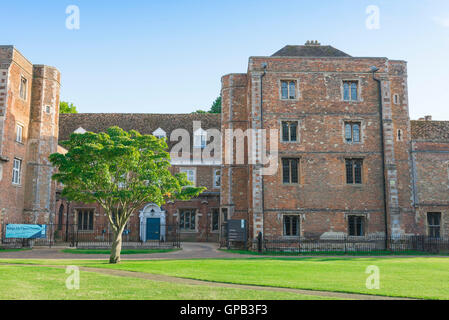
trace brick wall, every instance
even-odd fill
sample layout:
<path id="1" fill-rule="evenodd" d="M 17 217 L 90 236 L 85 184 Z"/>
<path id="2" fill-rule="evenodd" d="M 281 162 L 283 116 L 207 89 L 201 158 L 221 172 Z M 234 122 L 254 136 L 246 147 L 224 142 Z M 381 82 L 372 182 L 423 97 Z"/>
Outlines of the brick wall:
<path id="1" fill-rule="evenodd" d="M 298 143 L 279 143 L 279 167 L 275 175 L 261 177 L 258 165 L 246 164 L 235 177 L 236 169 L 227 164 L 223 165 L 222 205 L 246 212 L 254 238 L 260 231 L 269 236 L 283 236 L 282 215 L 287 214 L 300 215 L 302 235 L 322 236 L 326 233 L 348 234 L 347 216 L 353 214 L 366 217 L 366 234 L 377 234 L 385 232 L 381 136 L 378 84 L 372 79 L 371 66 L 380 68 L 376 76 L 382 79 L 382 92 L 387 190 L 387 202 L 390 232 L 403 233 L 412 232 L 415 228 L 409 218 L 414 216 L 412 201 L 411 166 L 406 63 L 401 61 L 390 61 L 384 58 L 310 58 L 288 57 L 250 57 L 247 75 L 233 74 L 222 77 L 222 93 L 223 103 L 222 130 L 238 125 L 249 128 L 280 129 L 282 120 L 299 122 Z M 287 185 L 282 183 L 281 158 L 299 158 L 299 184 Z M 362 185 L 346 185 L 345 158 L 363 158 Z M 344 121 L 361 122 L 361 143 L 349 144 L 344 141 Z M 356 80 L 359 84 L 358 92 L 359 98 L 356 102 L 343 101 L 343 80 Z M 295 100 L 281 100 L 281 80 L 295 80 L 299 89 Z M 239 205 L 233 195 L 247 190 L 251 191 Z M 260 81 L 262 81 L 263 110 L 260 109 Z M 398 104 L 392 104 L 391 98 L 394 94 L 400 97 Z M 397 142 L 396 133 L 399 128 L 404 138 Z"/>

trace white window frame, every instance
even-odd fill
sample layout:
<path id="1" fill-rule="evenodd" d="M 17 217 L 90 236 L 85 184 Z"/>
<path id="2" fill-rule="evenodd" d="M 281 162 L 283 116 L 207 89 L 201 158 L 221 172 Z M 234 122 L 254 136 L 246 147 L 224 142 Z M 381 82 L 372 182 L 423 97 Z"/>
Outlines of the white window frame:
<path id="1" fill-rule="evenodd" d="M 361 95 L 361 83 L 360 79 L 343 79 L 341 83 L 341 101 L 346 102 L 350 102 L 354 103 L 363 101 L 362 100 Z M 352 92 L 351 83 L 356 83 L 357 95 L 357 99 L 355 100 L 353 99 Z M 344 91 L 345 83 L 349 83 L 349 100 L 345 100 L 345 96 Z"/>
<path id="2" fill-rule="evenodd" d="M 27 100 L 28 92 L 28 79 L 23 76 L 22 75 L 20 79 L 19 92 L 19 96 L 21 99 L 26 101 Z"/>
<path id="3" fill-rule="evenodd" d="M 159 139 L 164 138 L 166 138 L 166 132 L 161 128 L 159 128 L 153 132 L 152 135 Z"/>
<path id="4" fill-rule="evenodd" d="M 16 142 L 23 143 L 23 132 L 24 126 L 22 124 L 18 123 L 16 125 Z"/>
<path id="5" fill-rule="evenodd" d="M 15 185 L 21 185 L 21 178 L 22 164 L 22 160 L 20 159 L 14 158 L 13 162 L 13 166 L 12 183 Z"/>
<path id="6" fill-rule="evenodd" d="M 395 105 L 399 105 L 400 103 L 400 98 L 398 94 L 394 94 L 393 97 L 393 102 Z"/>
<path id="7" fill-rule="evenodd" d="M 84 128 L 80 127 L 73 132 L 76 134 L 85 134 L 87 132 Z"/>
<path id="8" fill-rule="evenodd" d="M 217 189 L 221 188 L 221 169 L 214 169 L 213 172 L 213 188 L 217 188 Z M 220 184 L 217 184 L 217 182 L 218 178 L 216 177 L 219 177 Z M 217 172 L 220 172 L 218 176 L 217 176 Z"/>
<path id="9" fill-rule="evenodd" d="M 279 80 L 279 94 L 280 100 L 285 101 L 295 101 L 299 100 L 300 97 L 299 82 L 300 84 L 299 79 L 289 78 L 283 78 Z M 283 82 L 287 82 L 287 98 L 283 98 L 282 91 L 282 84 Z M 290 82 L 294 82 L 295 83 L 295 87 L 294 94 L 295 94 L 294 98 L 291 98 L 290 95 Z"/>
<path id="10" fill-rule="evenodd" d="M 193 144 L 194 148 L 199 148 L 203 149 L 206 148 L 207 144 L 207 132 L 201 128 L 200 128 L 194 132 L 194 139 Z"/>
<path id="11" fill-rule="evenodd" d="M 187 179 L 191 182 L 193 187 L 196 187 L 196 175 L 197 171 L 196 168 L 180 168 L 180 172 L 182 173 L 186 173 L 187 175 Z M 190 178 L 189 180 L 189 176 L 193 176 L 193 182 Z M 192 175 L 189 174 L 192 173 Z"/>

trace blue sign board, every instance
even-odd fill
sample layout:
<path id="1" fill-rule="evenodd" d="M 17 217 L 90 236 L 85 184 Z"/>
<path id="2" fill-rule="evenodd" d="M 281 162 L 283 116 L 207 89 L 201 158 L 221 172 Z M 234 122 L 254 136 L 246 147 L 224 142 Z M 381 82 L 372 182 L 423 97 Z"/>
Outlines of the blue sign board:
<path id="1" fill-rule="evenodd" d="M 36 225 L 16 224 L 7 224 L 6 229 L 5 238 L 31 239 L 46 238 L 46 225 Z"/>

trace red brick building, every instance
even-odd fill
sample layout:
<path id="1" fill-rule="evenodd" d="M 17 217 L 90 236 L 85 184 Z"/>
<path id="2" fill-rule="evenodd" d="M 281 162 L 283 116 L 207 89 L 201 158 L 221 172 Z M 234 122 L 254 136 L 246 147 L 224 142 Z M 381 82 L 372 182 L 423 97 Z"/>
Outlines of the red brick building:
<path id="1" fill-rule="evenodd" d="M 449 215 L 449 177 L 448 171 L 449 149 L 448 122 L 409 122 L 406 62 L 384 58 L 352 57 L 330 46 L 322 46 L 314 40 L 303 46 L 287 46 L 269 57 L 249 57 L 248 72 L 241 74 L 227 74 L 222 79 L 222 130 L 275 129 L 279 131 L 278 152 L 278 169 L 274 175 L 263 175 L 261 163 L 226 163 L 226 156 L 223 152 L 221 209 L 228 217 L 249 220 L 250 234 L 255 238 L 260 232 L 268 237 L 296 237 L 300 236 L 321 238 L 345 235 L 373 235 L 428 234 L 439 227 L 440 234 L 448 237 Z M 254 148 L 255 153 L 262 153 L 262 148 L 258 145 Z M 230 145 L 223 138 L 223 149 Z M 267 152 L 273 152 L 268 143 Z"/>
<path id="2" fill-rule="evenodd" d="M 34 65 L 12 46 L 0 46 L 0 224 L 7 221 L 12 222 L 42 223 L 53 221 L 55 208 L 55 184 L 51 182 L 53 170 L 47 157 L 58 150 L 58 124 L 60 77 L 59 71 L 53 67 L 41 65 Z"/>
<path id="3" fill-rule="evenodd" d="M 62 231 L 64 225 L 79 225 L 84 233 L 100 234 L 107 224 L 106 216 L 99 206 L 79 203 L 68 203 L 60 198 L 58 190 L 50 178 L 54 171 L 47 158 L 51 153 L 65 151 L 57 144 L 74 133 L 105 131 L 110 125 L 167 138 L 170 150 L 175 150 L 182 132 L 189 136 L 189 157 L 172 160 L 173 172 L 184 171 L 195 185 L 207 187 L 207 191 L 191 201 L 178 201 L 158 207 L 148 203 L 131 219 L 141 240 L 148 240 L 148 221 L 155 219 L 165 225 L 180 224 L 182 241 L 217 241 L 222 224 L 227 219 L 246 219 L 249 223 L 250 239 L 262 232 L 266 237 L 294 238 L 299 236 L 323 238 L 345 235 L 359 236 L 413 234 L 449 237 L 449 121 L 409 120 L 406 62 L 372 57 L 353 57 L 332 47 L 310 42 L 303 46 L 287 46 L 269 57 L 250 57 L 247 73 L 229 74 L 222 78 L 222 114 L 74 114 L 58 115 L 60 76 L 55 68 L 32 64 L 11 46 L 0 46 L 0 222 L 53 223 Z M 267 142 L 268 150 L 277 167 L 273 174 L 264 175 L 262 163 L 249 161 L 255 155 L 256 161 L 263 150 L 260 144 L 241 150 L 221 136 L 212 138 L 214 128 L 222 132 L 253 129 L 276 130 L 276 141 L 270 136 Z M 196 155 L 208 149 L 211 142 L 221 140 L 223 153 L 208 160 Z M 243 152 L 243 162 L 228 161 L 230 150 Z M 275 141 L 279 147 L 270 149 Z"/>
<path id="4" fill-rule="evenodd" d="M 153 204 L 148 204 L 140 209 L 139 213 L 131 217 L 130 224 L 134 226 L 131 231 L 135 232 L 139 229 L 141 240 L 147 240 L 147 219 L 159 219 L 162 225 L 172 226 L 179 223 L 181 241 L 218 241 L 220 224 L 219 217 L 220 197 L 221 159 L 203 159 L 199 157 L 194 157 L 196 151 L 204 151 L 206 143 L 212 139 L 206 135 L 210 129 L 220 130 L 220 116 L 216 114 L 60 114 L 60 141 L 68 139 L 73 132 L 82 133 L 86 131 L 97 132 L 103 132 L 112 126 L 118 126 L 127 131 L 136 130 L 142 134 L 152 134 L 156 136 L 166 138 L 170 150 L 174 150 L 179 141 L 178 132 L 187 134 L 189 141 L 188 145 L 189 159 L 175 159 L 172 155 L 172 173 L 186 172 L 189 178 L 195 186 L 203 186 L 208 189 L 199 196 L 189 201 L 176 201 L 168 203 L 159 208 Z M 98 205 L 78 203 L 70 203 L 69 211 L 67 202 L 61 202 L 59 208 L 61 215 L 56 218 L 58 225 L 70 224 L 80 224 L 80 214 L 84 216 L 93 213 L 86 229 L 101 235 L 100 231 L 108 225 L 107 217 L 102 208 Z"/>

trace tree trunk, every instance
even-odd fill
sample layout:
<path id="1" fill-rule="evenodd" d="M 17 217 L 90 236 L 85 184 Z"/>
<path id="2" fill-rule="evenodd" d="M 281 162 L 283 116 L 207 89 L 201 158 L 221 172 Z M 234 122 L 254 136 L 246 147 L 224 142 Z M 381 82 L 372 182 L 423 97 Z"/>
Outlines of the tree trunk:
<path id="1" fill-rule="evenodd" d="M 112 245 L 110 258 L 109 263 L 112 264 L 116 264 L 120 262 L 120 257 L 122 245 L 122 231 L 117 232 L 119 233 L 114 233 L 114 240 Z"/>

